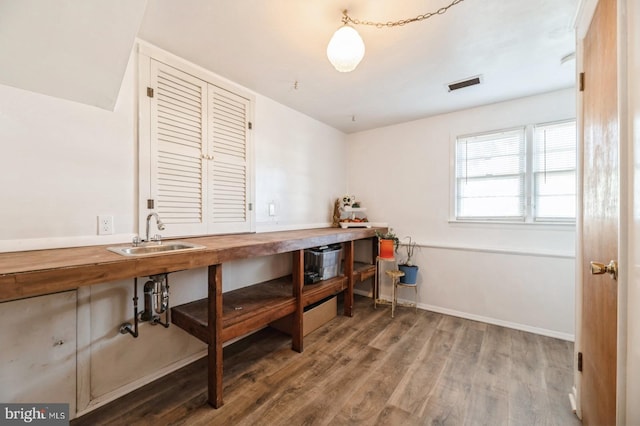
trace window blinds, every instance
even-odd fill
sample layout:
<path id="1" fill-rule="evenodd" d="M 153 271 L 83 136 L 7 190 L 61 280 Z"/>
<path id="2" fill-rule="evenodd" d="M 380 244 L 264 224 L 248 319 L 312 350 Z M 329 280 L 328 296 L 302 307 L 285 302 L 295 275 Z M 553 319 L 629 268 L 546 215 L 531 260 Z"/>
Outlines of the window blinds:
<path id="1" fill-rule="evenodd" d="M 534 219 L 547 221 L 554 220 L 574 220 L 576 212 L 576 129 L 575 121 L 561 123 L 535 126 L 534 131 L 533 164 L 534 181 L 533 185 L 534 199 Z"/>
<path id="2" fill-rule="evenodd" d="M 524 192 L 525 188 L 525 148 L 524 127 L 495 133 L 460 137 L 456 140 L 456 219 L 493 219 L 524 220 L 525 214 Z"/>

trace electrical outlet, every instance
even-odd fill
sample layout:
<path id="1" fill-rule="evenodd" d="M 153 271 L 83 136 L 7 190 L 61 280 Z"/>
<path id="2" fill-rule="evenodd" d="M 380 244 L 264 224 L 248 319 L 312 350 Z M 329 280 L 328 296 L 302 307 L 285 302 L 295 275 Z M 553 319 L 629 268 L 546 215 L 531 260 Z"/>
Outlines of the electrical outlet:
<path id="1" fill-rule="evenodd" d="M 98 218 L 98 235 L 109 235 L 114 234 L 113 216 L 109 215 L 99 215 Z"/>
<path id="2" fill-rule="evenodd" d="M 269 216 L 275 216 L 276 214 L 276 207 L 274 202 L 272 202 L 268 204 L 269 210 Z"/>

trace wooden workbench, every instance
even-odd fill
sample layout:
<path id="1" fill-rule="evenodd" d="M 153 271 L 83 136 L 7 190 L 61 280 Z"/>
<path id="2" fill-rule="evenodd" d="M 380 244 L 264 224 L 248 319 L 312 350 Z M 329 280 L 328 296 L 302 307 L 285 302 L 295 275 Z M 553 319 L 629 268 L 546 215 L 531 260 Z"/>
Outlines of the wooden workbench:
<path id="1" fill-rule="evenodd" d="M 127 257 L 108 251 L 106 246 L 97 246 L 4 253 L 0 253 L 0 302 L 75 289 L 83 286 L 208 266 L 208 298 L 172 308 L 172 322 L 208 344 L 209 403 L 216 408 L 222 406 L 222 348 L 224 342 L 259 329 L 280 318 L 293 314 L 292 335 L 292 348 L 300 353 L 303 349 L 302 323 L 304 307 L 333 294 L 344 292 L 344 315 L 352 316 L 354 279 L 362 278 L 363 273 L 370 273 L 371 265 L 364 267 L 368 272 L 354 271 L 354 241 L 374 237 L 376 228 L 321 228 L 314 229 L 250 234 L 237 234 L 180 239 L 205 247 L 199 250 L 177 253 L 167 253 L 141 257 Z M 222 294 L 222 264 L 229 261 L 276 254 L 291 253 L 293 262 L 292 275 L 242 288 Z M 342 242 L 344 257 L 344 274 L 315 284 L 304 285 L 304 249 Z"/>

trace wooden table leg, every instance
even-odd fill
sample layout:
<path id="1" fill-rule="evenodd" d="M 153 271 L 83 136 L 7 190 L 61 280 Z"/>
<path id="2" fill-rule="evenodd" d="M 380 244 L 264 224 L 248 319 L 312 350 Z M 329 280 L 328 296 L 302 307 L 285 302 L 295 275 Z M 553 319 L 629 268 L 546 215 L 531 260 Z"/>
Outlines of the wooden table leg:
<path id="1" fill-rule="evenodd" d="M 344 293 L 344 316 L 353 317 L 354 293 L 354 279 L 353 275 L 354 261 L 354 250 L 355 244 L 353 240 L 344 243 L 345 252 L 344 267 L 344 273 L 347 278 L 347 288 Z"/>
<path id="2" fill-rule="evenodd" d="M 300 353 L 303 352 L 303 315 L 304 311 L 303 298 L 304 272 L 304 250 L 298 250 L 292 253 L 293 259 L 292 271 L 293 279 L 293 295 L 296 300 L 296 309 L 293 315 L 292 334 L 292 349 Z"/>
<path id="3" fill-rule="evenodd" d="M 222 296 L 222 269 L 221 265 L 210 265 L 208 269 L 208 330 L 209 334 L 208 357 L 208 403 L 217 409 L 223 405 L 223 349 L 221 336 L 222 328 L 223 301 Z"/>

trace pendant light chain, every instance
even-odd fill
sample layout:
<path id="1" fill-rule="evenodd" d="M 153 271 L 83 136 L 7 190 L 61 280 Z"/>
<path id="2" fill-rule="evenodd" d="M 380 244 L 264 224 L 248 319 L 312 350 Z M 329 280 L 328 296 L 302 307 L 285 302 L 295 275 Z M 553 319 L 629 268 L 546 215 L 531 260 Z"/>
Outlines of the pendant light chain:
<path id="1" fill-rule="evenodd" d="M 403 26 L 407 24 L 424 20 L 436 15 L 442 15 L 447 12 L 448 9 L 460 3 L 465 0 L 454 0 L 452 3 L 433 12 L 426 13 L 412 18 L 395 21 L 389 21 L 385 23 L 381 22 L 363 21 L 353 18 L 348 15 L 347 10 L 343 11 L 342 23 L 346 24 L 350 23 L 354 25 L 361 25 L 374 26 L 377 28 Z"/>

